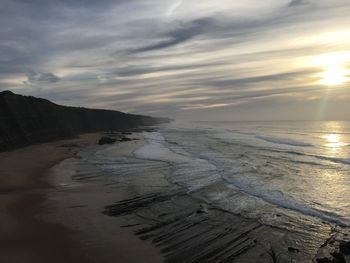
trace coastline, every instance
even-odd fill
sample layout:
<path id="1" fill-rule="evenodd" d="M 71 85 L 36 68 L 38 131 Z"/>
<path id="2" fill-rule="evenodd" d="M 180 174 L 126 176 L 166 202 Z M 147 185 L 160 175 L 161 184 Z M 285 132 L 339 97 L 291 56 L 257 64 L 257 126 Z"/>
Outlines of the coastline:
<path id="1" fill-rule="evenodd" d="M 87 233 L 91 230 L 83 227 L 79 229 L 69 226 L 72 217 L 67 218 L 63 217 L 51 218 L 50 215 L 63 215 L 65 211 L 58 211 L 59 206 L 51 207 L 52 197 L 60 190 L 53 184 L 51 169 L 75 155 L 76 147 L 85 147 L 96 144 L 101 135 L 96 133 L 82 135 L 78 138 L 31 146 L 7 152 L 0 152 L 0 178 L 1 182 L 0 189 L 1 198 L 0 203 L 0 217 L 2 223 L 0 227 L 0 262 L 34 262 L 38 263 L 45 262 L 97 262 L 93 259 L 100 257 L 104 254 L 101 248 L 104 244 L 97 242 L 93 245 L 87 241 L 84 244 L 84 236 L 80 233 Z M 138 262 L 142 259 L 152 258 L 152 262 L 161 262 L 161 256 L 152 246 L 145 244 L 138 239 L 130 229 L 121 229 L 117 222 L 112 221 L 118 231 L 114 240 L 119 242 L 109 244 L 109 250 L 113 251 L 114 263 L 116 256 L 119 260 L 128 257 L 127 253 L 131 253 L 131 259 L 127 262 Z M 101 214 L 101 218 L 112 219 L 97 211 L 88 210 L 92 213 Z M 120 192 L 120 197 L 124 199 L 128 192 Z M 77 216 L 82 212 L 76 207 Z M 84 223 L 80 222 L 81 218 L 75 222 Z M 91 226 L 85 223 L 85 227 Z M 88 216 L 82 219 L 89 219 Z"/>
<path id="2" fill-rule="evenodd" d="M 1 186 L 0 216 L 3 223 L 0 227 L 0 262 L 117 262 L 192 262 L 269 262 L 273 253 L 278 253 L 280 262 L 326 262 L 337 256 L 348 260 L 349 231 L 315 218 L 282 208 L 264 207 L 265 211 L 274 215 L 273 220 L 246 215 L 237 212 L 243 206 L 249 213 L 249 203 L 245 202 L 246 194 L 229 187 L 221 177 L 207 185 L 202 185 L 203 168 L 189 177 L 186 171 L 194 171 L 189 165 L 196 160 L 184 161 L 184 152 L 168 149 L 161 144 L 163 137 L 156 132 L 143 134 L 139 132 L 105 133 L 120 142 L 101 146 L 97 143 L 103 134 L 87 134 L 75 139 L 34 146 L 0 154 L 0 178 L 4 182 Z M 188 180 L 201 188 L 188 190 L 185 184 Z M 225 199 L 214 199 L 218 193 Z M 196 167 L 204 167 L 202 162 Z M 182 173 L 172 174 L 175 170 Z"/>
<path id="3" fill-rule="evenodd" d="M 112 151 L 115 156 L 131 157 L 135 149 L 142 146 L 145 142 L 142 135 L 133 133 L 130 137 L 137 138 L 137 140 L 118 142 L 112 145 L 98 146 L 96 143 L 78 150 L 79 154 L 73 158 L 69 158 L 53 167 L 50 171 L 50 183 L 56 187 L 49 192 L 45 204 L 49 212 L 46 216 L 46 220 L 53 222 L 62 222 L 65 226 L 73 231 L 72 237 L 79 246 L 79 253 L 86 255 L 93 262 L 104 262 L 109 263 L 120 262 L 137 263 L 141 262 L 150 263 L 164 262 L 159 249 L 154 246 L 148 241 L 142 241 L 134 234 L 134 228 L 124 227 L 131 223 L 129 218 L 117 218 L 108 216 L 102 213 L 106 205 L 122 200 L 134 197 L 136 193 L 127 184 L 110 188 L 102 183 L 98 172 L 92 167 L 86 167 L 83 173 L 85 178 L 81 180 L 77 178 L 75 173 L 77 164 L 84 154 L 89 155 L 93 155 L 97 152 Z"/>

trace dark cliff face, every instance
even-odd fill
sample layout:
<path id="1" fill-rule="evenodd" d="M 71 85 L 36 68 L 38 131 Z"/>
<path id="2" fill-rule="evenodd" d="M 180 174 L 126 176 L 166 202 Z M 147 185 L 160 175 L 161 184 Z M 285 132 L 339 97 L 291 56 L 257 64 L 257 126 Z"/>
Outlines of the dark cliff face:
<path id="1" fill-rule="evenodd" d="M 0 92 L 0 151 L 7 150 L 35 143 L 47 142 L 52 140 L 70 137 L 79 134 L 92 132 L 116 130 L 124 130 L 134 128 L 140 126 L 146 126 L 169 122 L 169 119 L 163 118 L 156 118 L 145 116 L 128 114 L 116 111 L 91 109 L 61 106 L 44 99 L 17 95 L 9 91 Z"/>

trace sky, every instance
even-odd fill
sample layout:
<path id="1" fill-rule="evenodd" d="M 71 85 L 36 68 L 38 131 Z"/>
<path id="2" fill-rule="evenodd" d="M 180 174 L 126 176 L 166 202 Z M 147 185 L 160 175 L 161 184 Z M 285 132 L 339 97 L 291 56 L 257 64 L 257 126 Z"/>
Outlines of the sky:
<path id="1" fill-rule="evenodd" d="M 98 0 L 0 0 L 0 90 L 10 90 L 16 93 L 46 98 L 58 104 L 118 110 L 126 112 L 169 117 L 182 120 L 214 120 L 218 121 L 253 120 L 350 120 L 350 2 L 346 0 L 219 0 Z"/>

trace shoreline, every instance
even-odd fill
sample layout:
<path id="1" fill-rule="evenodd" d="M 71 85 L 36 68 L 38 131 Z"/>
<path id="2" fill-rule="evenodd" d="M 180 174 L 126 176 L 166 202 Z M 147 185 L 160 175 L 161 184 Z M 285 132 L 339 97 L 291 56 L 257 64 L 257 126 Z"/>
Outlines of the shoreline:
<path id="1" fill-rule="evenodd" d="M 9 263 L 16 262 L 34 262 L 38 263 L 45 262 L 96 262 L 91 255 L 98 255 L 101 251 L 97 244 L 93 245 L 82 242 L 84 237 L 81 233 L 90 231 L 88 228 L 76 229 L 66 224 L 70 221 L 63 217 L 58 220 L 50 218 L 50 214 L 60 214 L 59 207 L 50 205 L 52 195 L 59 191 L 52 181 L 52 169 L 57 165 L 75 156 L 76 148 L 85 148 L 90 145 L 95 145 L 102 134 L 85 134 L 77 138 L 30 146 L 12 151 L 0 153 L 0 178 L 1 182 L 0 189 L 1 198 L 0 203 L 0 217 L 2 223 L 0 227 L 0 261 Z M 115 238 L 120 242 L 109 247 L 114 251 L 113 246 L 122 246 L 117 252 L 121 254 L 128 244 L 122 237 L 132 237 L 137 244 L 142 247 L 141 243 L 130 229 L 122 229 L 124 236 Z M 150 246 L 143 250 L 135 246 L 134 250 L 138 252 L 137 260 L 143 257 L 142 251 L 146 252 L 148 258 L 158 255 L 157 251 L 147 252 Z M 114 253 L 119 258 L 125 258 L 125 255 Z M 101 211 L 93 211 L 97 214 L 102 215 Z M 78 206 L 72 210 L 79 210 Z M 121 195 L 122 199 L 127 193 Z M 135 260 L 129 262 L 141 262 Z M 154 260 L 150 262 L 162 262 Z"/>
<path id="2" fill-rule="evenodd" d="M 182 174 L 186 175 L 187 167 L 180 175 L 169 177 L 175 166 L 167 162 L 138 157 L 136 151 L 147 144 L 148 137 L 139 132 L 128 133 L 104 133 L 108 136 L 115 137 L 119 142 L 102 146 L 96 144 L 103 134 L 84 134 L 80 138 L 33 146 L 10 152 L 0 153 L 0 178 L 3 182 L 0 187 L 0 213 L 1 221 L 5 223 L 0 226 L 0 262 L 95 262 L 112 263 L 118 261 L 131 263 L 184 262 L 219 262 L 237 260 L 237 262 L 269 262 L 272 253 L 279 253 L 282 262 L 294 261 L 307 262 L 331 259 L 334 255 L 348 259 L 346 250 L 350 244 L 347 237 L 350 232 L 339 231 L 325 222 L 308 217 L 302 217 L 279 208 L 273 222 L 236 213 L 234 209 L 244 197 L 241 192 L 234 192 L 221 179 L 190 192 L 181 184 Z M 226 196 L 226 203 L 222 205 L 211 198 L 218 193 Z M 191 178 L 200 181 L 202 175 L 199 171 L 198 177 Z M 274 210 L 266 206 L 268 213 Z"/>
<path id="3" fill-rule="evenodd" d="M 112 151 L 116 155 L 126 157 L 131 157 L 135 149 L 142 146 L 145 142 L 142 136 L 134 132 L 130 137 L 137 138 L 137 141 L 126 141 L 104 146 L 98 146 L 96 144 L 77 150 L 79 153 L 73 158 L 69 158 L 53 167 L 50 171 L 50 176 L 51 184 L 55 186 L 54 190 L 48 192 L 48 197 L 45 203 L 46 208 L 52 208 L 46 216 L 46 220 L 53 222 L 63 222 L 64 226 L 74 231 L 72 236 L 80 248 L 79 254 L 87 255 L 94 262 L 114 263 L 118 258 L 118 262 L 139 263 L 139 262 L 152 263 L 163 262 L 163 256 L 158 248 L 148 241 L 142 241 L 135 234 L 133 228 L 123 227 L 129 224 L 129 218 L 117 218 L 108 216 L 103 213 L 105 206 L 120 200 L 131 198 L 135 196 L 135 192 L 127 186 L 109 187 L 105 185 L 101 180 L 102 175 L 91 166 L 80 168 L 78 162 L 86 156 Z M 81 180 L 75 173 L 78 169 L 83 169 L 83 178 Z"/>

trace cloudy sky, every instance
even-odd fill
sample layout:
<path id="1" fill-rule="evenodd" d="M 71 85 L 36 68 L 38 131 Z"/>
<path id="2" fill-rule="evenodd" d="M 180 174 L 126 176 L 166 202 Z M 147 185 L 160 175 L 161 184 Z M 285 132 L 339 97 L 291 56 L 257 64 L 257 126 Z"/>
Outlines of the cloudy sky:
<path id="1" fill-rule="evenodd" d="M 350 2 L 346 0 L 219 0 L 90 0 L 0 0 L 0 90 L 11 90 L 18 93 L 43 97 L 60 104 L 110 109 L 190 120 L 252 120 L 309 119 L 350 119 L 350 28 Z"/>

